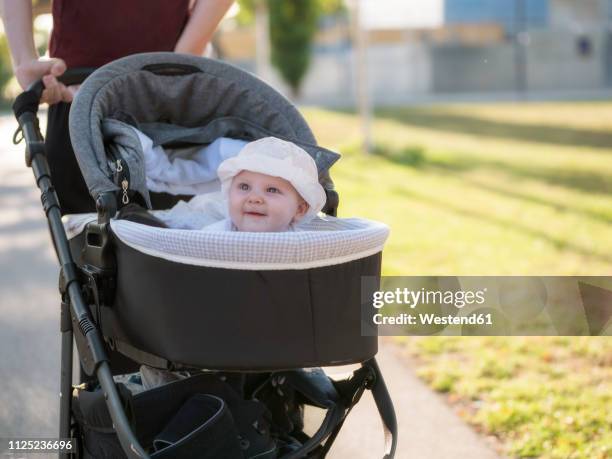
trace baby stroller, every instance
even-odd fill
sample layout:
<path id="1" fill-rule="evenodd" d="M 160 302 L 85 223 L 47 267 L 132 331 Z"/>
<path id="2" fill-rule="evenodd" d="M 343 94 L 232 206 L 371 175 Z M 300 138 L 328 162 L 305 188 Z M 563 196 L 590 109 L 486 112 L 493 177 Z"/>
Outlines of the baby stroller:
<path id="1" fill-rule="evenodd" d="M 362 276 L 380 277 L 381 227 L 329 221 L 318 239 L 312 232 L 289 235 L 231 233 L 228 240 L 200 232 L 159 228 L 121 217 L 122 207 L 135 204 L 151 209 L 166 209 L 185 196 L 148 192 L 143 163 L 124 126 L 152 127 L 162 145 L 206 144 L 221 136 L 251 140 L 271 135 L 298 143 L 314 157 L 328 198 L 323 212 L 334 216 L 339 202 L 327 170 L 337 156 L 316 145 L 316 139 L 295 107 L 269 86 L 247 73 L 218 61 L 170 53 L 148 53 L 123 58 L 96 70 L 70 70 L 60 79 L 66 84 L 83 83 L 70 111 L 70 134 L 75 153 L 98 212 L 68 237 L 47 165 L 44 141 L 38 126 L 37 110 L 43 87 L 40 81 L 18 97 L 13 108 L 26 144 L 26 163 L 33 169 L 60 264 L 62 354 L 59 437 L 79 439 L 79 447 L 70 457 L 325 458 L 345 419 L 366 389 L 372 391 L 386 435 L 386 458 L 395 457 L 396 423 L 393 407 L 376 360 L 377 336 L 362 336 Z M 116 376 L 135 371 L 142 364 L 162 369 L 187 371 L 190 376 L 135 395 Z M 303 407 L 308 404 L 326 411 L 319 429 L 310 435 L 304 432 Z M 361 363 L 349 378 L 337 381 L 328 378 L 318 367 Z M 80 364 L 79 384 L 73 387 L 72 360 L 73 341 L 77 347 Z"/>

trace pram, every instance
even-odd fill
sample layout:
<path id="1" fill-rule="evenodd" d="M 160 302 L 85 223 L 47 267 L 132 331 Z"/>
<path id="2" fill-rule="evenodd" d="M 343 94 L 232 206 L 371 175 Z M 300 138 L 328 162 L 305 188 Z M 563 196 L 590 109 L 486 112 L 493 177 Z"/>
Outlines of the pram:
<path id="1" fill-rule="evenodd" d="M 335 155 L 318 146 L 308 126 L 295 107 L 268 85 L 247 73 L 218 61 L 170 53 L 149 53 L 122 58 L 97 70 L 70 70 L 60 79 L 66 84 L 83 83 L 70 111 L 71 140 L 82 172 L 96 205 L 97 216 L 69 239 L 62 223 L 60 205 L 51 180 L 36 114 L 43 87 L 39 82 L 18 97 L 13 108 L 26 144 L 26 162 L 33 170 L 60 264 L 62 354 L 59 437 L 81 439 L 75 457 L 325 458 L 347 415 L 365 390 L 371 390 L 385 429 L 386 458 L 394 457 L 396 446 L 396 421 L 391 400 L 375 358 L 378 338 L 361 334 L 361 276 L 379 277 L 381 258 L 380 228 L 354 224 L 338 227 L 339 236 L 325 230 L 326 239 L 294 234 L 283 241 L 293 246 L 284 251 L 272 235 L 261 234 L 254 241 L 239 232 L 229 237 L 259 248 L 255 259 L 241 259 L 245 252 L 233 249 L 227 259 L 215 254 L 219 237 L 158 228 L 116 218 L 119 209 L 134 202 L 145 208 L 168 208 L 183 196 L 150 193 L 146 188 L 142 159 L 117 146 L 125 132 L 103 133 L 102 122 L 109 118 L 131 125 L 155 124 L 164 134 L 170 124 L 181 128 L 170 137 L 174 145 L 206 144 L 221 136 L 250 140 L 271 135 L 296 142 L 314 156 L 327 197 L 324 213 L 334 216 L 339 202 L 328 172 Z M 205 369 L 186 378 L 134 396 L 113 377 L 136 370 L 140 364 L 171 370 Z M 326 410 L 320 428 L 312 435 L 305 434 L 302 421 L 304 403 Z M 347 380 L 333 381 L 316 367 L 361 363 Z M 79 385 L 73 386 L 72 362 L 74 341 L 81 366 Z"/>

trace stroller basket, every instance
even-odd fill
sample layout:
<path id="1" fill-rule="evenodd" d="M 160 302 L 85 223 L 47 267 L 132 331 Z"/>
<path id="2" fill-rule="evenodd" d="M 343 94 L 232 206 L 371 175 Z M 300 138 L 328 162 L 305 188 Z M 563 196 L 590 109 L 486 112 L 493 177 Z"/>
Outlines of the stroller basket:
<path id="1" fill-rule="evenodd" d="M 19 96 L 13 107 L 26 143 L 26 161 L 33 169 L 61 266 L 60 289 L 62 296 L 62 370 L 60 416 L 60 437 L 70 437 L 71 417 L 77 421 L 87 451 L 88 433 L 92 432 L 84 397 L 93 397 L 106 412 L 102 417 L 111 421 L 95 428 L 117 436 L 111 443 L 129 457 L 249 457 L 240 446 L 224 437 L 222 450 L 207 456 L 201 453 L 204 443 L 221 439 L 202 426 L 222 425 L 232 438 L 241 436 L 242 411 L 236 411 L 223 392 L 194 390 L 173 401 L 171 429 L 160 429 L 161 423 L 143 437 L 142 425 L 151 405 L 142 404 L 138 415 L 124 408 L 132 398 L 113 380 L 117 359 L 167 369 L 185 368 L 258 374 L 270 385 L 280 375 L 295 394 L 295 406 L 310 404 L 326 410 L 325 421 L 312 437 L 302 433 L 298 423 L 284 430 L 296 444 L 274 450 L 284 458 L 324 457 L 352 407 L 366 389 L 372 390 L 387 436 L 387 457 L 393 457 L 396 445 L 395 415 L 382 376 L 374 358 L 377 351 L 377 337 L 361 336 L 361 276 L 379 276 L 386 227 L 373 225 L 354 239 L 370 244 L 361 251 L 329 260 L 307 261 L 299 254 L 295 264 L 226 264 L 193 262 L 193 258 L 166 253 L 156 237 L 194 239 L 189 231 L 158 229 L 114 218 L 119 207 L 131 201 L 150 208 L 161 200 L 147 189 L 142 154 L 125 146 L 134 144 L 128 126 L 155 126 L 161 130 L 159 145 L 207 144 L 222 136 L 250 140 L 272 135 L 300 144 L 315 160 L 328 199 L 324 211 L 334 216 L 338 202 L 328 170 L 338 156 L 318 146 L 308 126 L 294 106 L 262 81 L 224 63 L 170 53 L 152 53 L 126 57 L 100 68 L 85 80 L 69 113 L 71 140 L 82 172 L 97 207 L 97 217 L 68 240 L 46 161 L 44 143 L 35 114 L 43 88 L 40 82 Z M 336 382 L 306 376 L 299 368 L 346 364 L 362 363 L 350 379 Z M 73 338 L 76 343 L 87 388 L 73 403 L 71 398 Z M 185 422 L 184 412 L 196 412 L 216 421 L 193 425 Z M 89 72 L 68 72 L 61 79 L 68 84 L 82 81 Z M 119 161 L 130 174 L 119 181 L 111 163 Z M 121 129 L 110 132 L 103 127 L 108 118 Z M 143 234 L 152 241 L 152 246 L 143 246 Z M 92 396 L 98 383 L 102 398 Z M 272 413 L 274 430 L 281 423 Z M 261 248 L 263 239 L 249 242 Z M 295 239 L 297 247 L 304 247 L 304 240 Z M 168 203 L 179 197 L 163 196 Z M 239 430 L 232 431 L 232 418 Z"/>

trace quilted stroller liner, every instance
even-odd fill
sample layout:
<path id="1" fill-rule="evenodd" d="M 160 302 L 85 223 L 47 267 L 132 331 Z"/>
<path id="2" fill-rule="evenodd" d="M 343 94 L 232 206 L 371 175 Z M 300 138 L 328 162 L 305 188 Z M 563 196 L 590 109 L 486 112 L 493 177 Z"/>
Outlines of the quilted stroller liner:
<path id="1" fill-rule="evenodd" d="M 62 269 L 59 281 L 62 298 L 62 394 L 69 385 L 68 362 L 74 337 L 82 368 L 82 384 L 75 389 L 74 398 L 62 397 L 59 432 L 67 436 L 71 423 L 86 444 L 101 444 L 98 435 L 111 435 L 113 447 L 93 453 L 85 446 L 85 457 L 112 457 L 120 451 L 129 457 L 324 457 L 352 406 L 366 389 L 372 389 L 387 435 L 387 457 L 393 457 L 396 441 L 393 409 L 376 361 L 377 337 L 361 336 L 361 276 L 380 276 L 381 251 L 388 232 L 384 225 L 366 224 L 345 232 L 345 253 L 314 259 L 294 253 L 292 260 L 267 259 L 224 266 L 216 256 L 202 262 L 201 257 L 160 248 L 159 237 L 175 234 L 190 251 L 189 231 L 160 229 L 115 218 L 122 206 L 135 204 L 147 208 L 166 208 L 186 196 L 152 193 L 147 189 L 143 157 L 131 127 L 157 132 L 159 145 L 176 147 L 208 144 L 221 136 L 250 141 L 271 135 L 297 143 L 314 158 L 327 195 L 326 214 L 335 215 L 338 200 L 328 171 L 339 155 L 318 146 L 312 132 L 295 107 L 269 86 L 247 73 L 217 61 L 170 53 L 152 53 L 126 57 L 100 68 L 84 81 L 70 112 L 70 136 L 79 164 L 98 211 L 97 220 L 88 222 L 68 240 L 60 219 L 59 206 L 47 173 L 44 152 L 36 150 L 42 139 L 35 118 L 35 99 L 40 97 L 41 85 L 21 95 L 13 107 L 27 143 L 27 160 L 34 169 Z M 113 380 L 113 375 L 137 368 L 139 364 L 191 372 L 188 379 L 163 386 L 152 395 L 131 394 Z M 343 230 L 342 221 L 329 218 L 325 228 L 294 235 L 295 248 L 311 245 L 315 249 L 332 231 Z M 300 413 L 305 403 L 326 410 L 324 422 L 314 435 L 302 432 Z M 345 381 L 333 382 L 320 371 L 299 369 L 359 362 L 363 366 Z M 254 452 L 244 420 L 260 425 L 273 445 L 263 444 Z M 209 241 L 201 247 L 230 247 L 246 234 L 235 233 Z M 241 381 L 230 389 L 216 387 L 229 376 Z M 258 401 L 256 413 L 243 407 Z M 267 241 L 255 240 L 250 242 L 259 247 Z M 261 250 L 269 256 L 275 250 Z M 74 71 L 72 78 L 83 78 Z"/>

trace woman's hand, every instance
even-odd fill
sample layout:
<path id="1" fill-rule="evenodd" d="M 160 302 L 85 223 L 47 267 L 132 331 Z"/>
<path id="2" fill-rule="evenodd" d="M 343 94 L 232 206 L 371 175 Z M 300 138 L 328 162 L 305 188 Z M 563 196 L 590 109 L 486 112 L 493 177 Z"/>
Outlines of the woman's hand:
<path id="1" fill-rule="evenodd" d="M 66 63 L 61 59 L 55 58 L 47 59 L 39 58 L 34 43 L 32 21 L 32 2 L 28 0 L 0 0 L 0 4 L 2 11 L 2 19 L 11 54 L 15 76 L 22 89 L 25 90 L 31 85 L 42 78 L 45 88 L 42 95 L 41 102 L 50 104 L 72 101 L 75 90 L 71 90 L 57 81 L 57 77 L 63 74 L 66 70 Z"/>
<path id="2" fill-rule="evenodd" d="M 45 88 L 42 94 L 41 103 L 48 103 L 49 105 L 61 102 L 71 102 L 79 86 L 67 87 L 56 79 L 66 71 L 66 63 L 61 59 L 56 58 L 46 59 L 41 58 L 27 61 L 15 67 L 15 75 L 21 87 L 25 90 L 32 84 L 42 78 Z"/>

